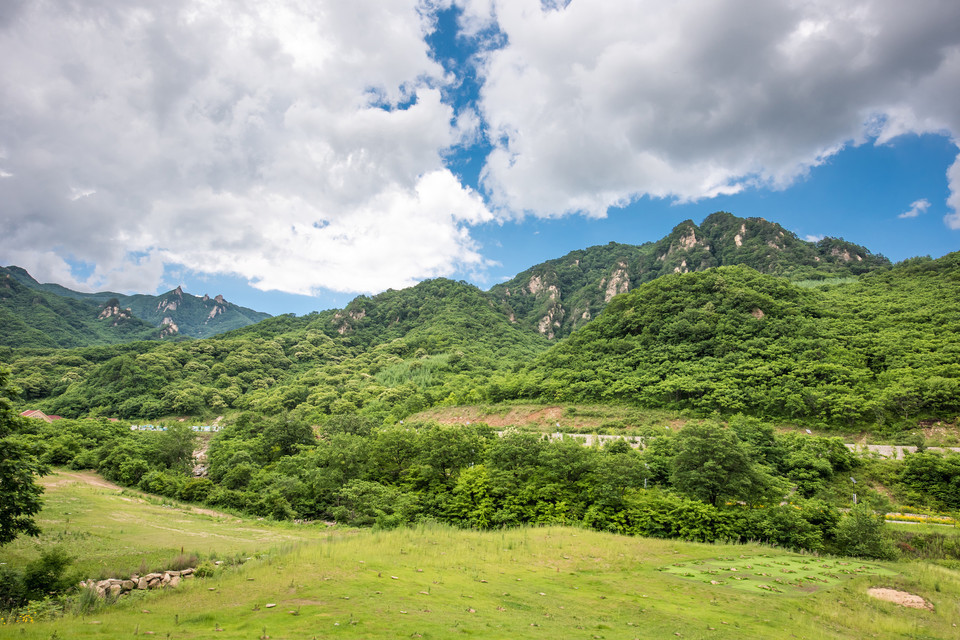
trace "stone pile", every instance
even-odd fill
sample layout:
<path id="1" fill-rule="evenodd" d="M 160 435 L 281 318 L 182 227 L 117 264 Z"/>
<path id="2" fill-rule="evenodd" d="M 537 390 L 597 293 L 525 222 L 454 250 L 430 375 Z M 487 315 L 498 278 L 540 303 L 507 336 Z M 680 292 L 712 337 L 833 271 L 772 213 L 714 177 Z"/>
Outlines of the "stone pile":
<path id="1" fill-rule="evenodd" d="M 134 574 L 128 579 L 121 579 L 115 578 L 100 580 L 89 579 L 80 583 L 81 588 L 95 589 L 98 596 L 102 598 L 107 596 L 118 597 L 135 590 L 143 590 L 163 588 L 176 588 L 182 580 L 193 578 L 195 569 L 189 568 L 179 571 L 171 570 L 146 574 L 142 576 Z"/>

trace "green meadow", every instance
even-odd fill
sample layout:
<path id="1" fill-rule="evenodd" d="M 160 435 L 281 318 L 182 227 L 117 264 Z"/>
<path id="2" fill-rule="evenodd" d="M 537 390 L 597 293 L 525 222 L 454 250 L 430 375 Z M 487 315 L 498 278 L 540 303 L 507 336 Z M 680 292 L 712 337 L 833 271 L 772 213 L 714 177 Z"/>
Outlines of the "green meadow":
<path id="1" fill-rule="evenodd" d="M 881 563 L 796 554 L 758 545 L 712 545 L 619 536 L 574 528 L 521 528 L 490 532 L 463 531 L 439 524 L 385 531 L 329 528 L 321 524 L 285 524 L 208 512 L 93 483 L 97 476 L 70 473 L 46 477 L 46 506 L 39 521 L 45 532 L 39 540 L 20 539 L 0 550 L 0 562 L 32 558 L 39 545 L 61 544 L 77 558 L 75 566 L 85 577 L 160 565 L 181 552 L 226 561 L 208 577 L 189 580 L 176 589 L 135 593 L 85 614 L 0 626 L 0 638 L 109 638 L 145 636 L 168 638 L 534 638 L 956 638 L 960 621 L 960 572 L 927 563 Z M 933 611 L 911 609 L 869 598 L 867 588 L 889 587 L 920 595 L 933 605 Z"/>

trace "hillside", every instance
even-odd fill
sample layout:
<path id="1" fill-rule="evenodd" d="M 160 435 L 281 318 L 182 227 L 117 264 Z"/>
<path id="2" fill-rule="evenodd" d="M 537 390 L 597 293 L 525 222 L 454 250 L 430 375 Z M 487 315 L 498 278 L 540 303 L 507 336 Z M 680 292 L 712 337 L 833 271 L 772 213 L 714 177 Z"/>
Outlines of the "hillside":
<path id="1" fill-rule="evenodd" d="M 916 419 L 950 419 L 960 412 L 960 252 L 936 260 L 918 259 L 866 275 L 855 283 L 812 289 L 741 266 L 663 276 L 611 301 L 601 316 L 554 346 L 522 371 L 491 382 L 490 389 L 502 399 L 530 398 L 550 401 L 623 403 L 649 407 L 726 413 L 743 412 L 766 418 L 796 420 L 843 426 L 872 423 L 875 429 Z"/>
<path id="2" fill-rule="evenodd" d="M 345 309 L 297 317 L 281 316 L 193 344 L 144 344 L 61 352 L 10 352 L 7 358 L 26 397 L 44 411 L 66 416 L 99 415 L 152 418 L 168 415 L 217 415 L 234 409 L 269 414 L 293 410 L 318 422 L 331 415 L 358 413 L 379 421 L 394 421 L 432 406 L 520 401 L 621 404 L 645 408 L 729 415 L 741 412 L 766 419 L 787 420 L 817 427 L 898 431 L 924 420 L 952 420 L 960 411 L 960 376 L 956 353 L 960 350 L 959 253 L 936 260 L 917 259 L 864 275 L 856 281 L 819 287 L 802 286 L 740 265 L 666 275 L 613 298 L 602 314 L 550 348 L 547 339 L 504 316 L 492 299 L 474 286 L 447 280 L 427 281 L 409 289 L 354 299 Z"/>
<path id="3" fill-rule="evenodd" d="M 509 281 L 493 287 L 490 292 L 508 315 L 519 323 L 552 339 L 566 336 L 595 317 L 613 297 L 666 274 L 695 272 L 719 266 L 744 265 L 763 273 L 783 276 L 794 280 L 834 278 L 858 275 L 890 266 L 890 262 L 861 246 L 834 238 L 825 238 L 815 243 L 802 240 L 778 224 L 758 218 L 740 218 L 725 212 L 717 212 L 707 217 L 699 226 L 688 220 L 677 225 L 669 235 L 658 241 L 637 246 L 615 243 L 579 250 L 530 268 Z"/>
<path id="4" fill-rule="evenodd" d="M 25 286 L 13 270 L 0 268 L 0 345 L 10 347 L 68 348 L 91 345 L 104 345 L 141 340 L 159 339 L 160 330 L 118 307 L 115 300 L 99 307 L 89 303 Z"/>
<path id="5" fill-rule="evenodd" d="M 110 416 L 153 418 L 165 415 L 208 414 L 237 408 L 272 413 L 295 409 L 318 420 L 327 415 L 360 411 L 373 416 L 398 418 L 479 387 L 490 373 L 505 370 L 527 360 L 547 347 L 546 340 L 509 322 L 476 286 L 445 280 L 431 280 L 405 290 L 356 299 L 342 311 L 310 314 L 302 317 L 281 316 L 202 341 L 133 345 L 63 352 L 22 353 L 11 359 L 15 378 L 26 394 L 52 413 L 75 417 L 94 411 Z"/>
<path id="6" fill-rule="evenodd" d="M 180 287 L 158 296 L 142 294 L 126 295 L 110 292 L 86 293 L 74 291 L 60 285 L 49 283 L 41 284 L 20 267 L 11 266 L 2 270 L 10 277 L 29 289 L 47 294 L 48 299 L 63 299 L 82 302 L 100 309 L 110 306 L 129 311 L 132 315 L 150 325 L 159 329 L 161 337 L 182 336 L 198 338 L 207 337 L 252 324 L 270 317 L 270 315 L 227 302 L 220 294 L 213 298 L 206 295 L 200 297 L 185 293 Z M 103 341 L 76 342 L 70 346 L 103 344 Z M 50 337 L 55 343 L 58 337 L 54 335 Z"/>

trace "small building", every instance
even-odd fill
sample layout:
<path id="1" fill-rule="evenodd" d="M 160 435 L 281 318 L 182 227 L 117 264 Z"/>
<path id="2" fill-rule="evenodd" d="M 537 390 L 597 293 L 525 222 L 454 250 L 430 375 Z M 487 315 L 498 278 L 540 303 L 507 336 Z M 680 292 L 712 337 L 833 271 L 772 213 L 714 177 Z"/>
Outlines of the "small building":
<path id="1" fill-rule="evenodd" d="M 41 411 L 37 410 L 26 410 L 28 411 L 21 412 L 20 416 L 29 418 L 40 419 L 48 423 L 52 423 L 53 421 L 62 419 L 62 417 L 57 415 L 46 415 Z"/>

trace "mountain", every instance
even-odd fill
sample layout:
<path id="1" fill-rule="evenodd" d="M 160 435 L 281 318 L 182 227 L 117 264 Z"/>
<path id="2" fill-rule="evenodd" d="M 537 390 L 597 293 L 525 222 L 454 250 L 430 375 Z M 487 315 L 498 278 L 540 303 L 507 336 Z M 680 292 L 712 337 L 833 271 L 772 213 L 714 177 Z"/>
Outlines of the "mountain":
<path id="1" fill-rule="evenodd" d="M 509 281 L 492 287 L 490 293 L 508 316 L 518 323 L 551 339 L 566 336 L 595 317 L 613 297 L 666 274 L 694 272 L 720 266 L 744 265 L 763 273 L 782 276 L 795 280 L 818 280 L 854 276 L 891 266 L 889 260 L 843 239 L 825 238 L 817 242 L 804 241 L 778 224 L 759 218 L 740 218 L 725 212 L 717 212 L 707 217 L 699 226 L 688 220 L 677 225 L 670 234 L 659 241 L 637 245 L 611 243 L 573 252 L 530 268 Z"/>
<path id="2" fill-rule="evenodd" d="M 207 295 L 200 297 L 185 293 L 180 286 L 159 296 L 153 296 L 140 294 L 121 298 L 121 302 L 130 308 L 135 315 L 164 329 L 167 334 L 178 334 L 199 338 L 208 337 L 257 323 L 270 317 L 268 313 L 260 312 L 228 302 L 220 295 L 211 298 Z"/>
<path id="3" fill-rule="evenodd" d="M 98 306 L 79 300 L 60 296 L 50 292 L 31 288 L 22 283 L 22 274 L 0 267 L 0 345 L 11 347 L 65 348 L 92 345 L 107 345 L 142 340 L 155 340 L 161 336 L 157 328 L 122 309 L 117 304 Z"/>
<path id="4" fill-rule="evenodd" d="M 934 260 L 920 257 L 865 275 L 856 281 L 833 286 L 807 287 L 742 266 L 721 267 L 700 272 L 668 274 L 613 299 L 599 317 L 560 341 L 514 375 L 495 382 L 495 392 L 509 389 L 503 400 L 531 399 L 551 402 L 620 403 L 709 414 L 744 413 L 760 417 L 849 427 L 870 422 L 879 428 L 918 419 L 951 420 L 960 412 L 960 252 Z"/>
<path id="5" fill-rule="evenodd" d="M 531 359 L 550 345 L 545 338 L 511 323 L 484 292 L 467 283 L 436 278 L 407 289 L 357 298 L 344 309 L 298 316 L 279 316 L 204 340 L 145 343 L 26 356 L 12 363 L 26 398 L 55 414 L 71 417 L 97 412 L 107 416 L 153 418 L 172 415 L 193 415 L 237 409 L 272 415 L 294 409 L 316 422 L 329 416 L 360 412 L 383 419 L 390 414 L 398 419 L 441 402 L 467 402 L 469 391 L 484 385 L 492 373 L 503 373 Z"/>
<path id="6" fill-rule="evenodd" d="M 255 323 L 270 317 L 269 314 L 236 305 L 227 301 L 220 294 L 213 298 L 206 295 L 199 297 L 184 293 L 181 287 L 156 296 L 142 294 L 126 295 L 113 292 L 84 293 L 71 290 L 58 284 L 37 282 L 25 269 L 13 266 L 3 269 L 10 277 L 29 289 L 69 300 L 82 302 L 102 309 L 106 306 L 123 309 L 152 326 L 160 329 L 159 337 L 184 336 L 199 338 L 215 335 Z M 86 344 L 102 344 L 97 341 Z"/>

